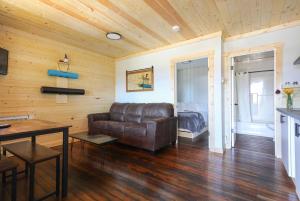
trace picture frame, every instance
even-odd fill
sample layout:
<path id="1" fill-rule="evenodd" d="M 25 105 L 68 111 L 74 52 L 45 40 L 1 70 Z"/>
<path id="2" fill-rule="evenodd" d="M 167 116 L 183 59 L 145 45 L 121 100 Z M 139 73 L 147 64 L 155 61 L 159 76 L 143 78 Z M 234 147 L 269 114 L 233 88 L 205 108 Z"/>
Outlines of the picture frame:
<path id="1" fill-rule="evenodd" d="M 140 69 L 138 70 L 126 71 L 126 92 L 134 92 L 153 91 L 154 89 L 154 70 L 153 66 L 149 68 Z"/>

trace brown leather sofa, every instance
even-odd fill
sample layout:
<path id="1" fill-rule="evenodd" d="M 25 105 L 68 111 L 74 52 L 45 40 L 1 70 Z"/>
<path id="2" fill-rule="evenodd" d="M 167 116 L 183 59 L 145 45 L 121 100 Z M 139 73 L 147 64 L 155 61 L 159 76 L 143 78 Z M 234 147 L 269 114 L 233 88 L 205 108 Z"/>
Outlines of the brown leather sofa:
<path id="1" fill-rule="evenodd" d="M 111 107 L 109 113 L 88 114 L 88 119 L 89 135 L 98 134 L 106 134 L 118 138 L 119 143 L 121 143 L 152 151 L 156 151 L 171 144 L 175 144 L 177 137 L 177 119 L 174 115 L 174 109 L 172 104 L 164 103 L 151 103 L 147 104 L 127 103 L 114 103 Z"/>

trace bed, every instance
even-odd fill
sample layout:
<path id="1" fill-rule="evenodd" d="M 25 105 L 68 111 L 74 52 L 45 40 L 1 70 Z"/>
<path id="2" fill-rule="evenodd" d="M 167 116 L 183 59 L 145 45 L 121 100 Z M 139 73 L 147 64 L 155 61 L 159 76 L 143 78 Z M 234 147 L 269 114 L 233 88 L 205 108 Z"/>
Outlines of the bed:
<path id="1" fill-rule="evenodd" d="M 186 111 L 182 112 L 177 112 L 178 120 L 178 127 L 179 131 L 184 132 L 190 133 L 192 136 L 190 137 L 194 137 L 203 133 L 206 131 L 207 131 L 207 125 L 203 116 L 200 112 Z M 187 134 L 181 133 L 182 135 L 180 136 L 184 136 L 189 134 Z"/>

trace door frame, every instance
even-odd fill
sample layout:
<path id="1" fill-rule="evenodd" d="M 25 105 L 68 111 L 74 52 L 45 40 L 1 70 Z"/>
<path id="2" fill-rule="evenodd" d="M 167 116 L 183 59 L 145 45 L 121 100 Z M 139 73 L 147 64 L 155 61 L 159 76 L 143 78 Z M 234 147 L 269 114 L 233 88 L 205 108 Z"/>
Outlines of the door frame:
<path id="1" fill-rule="evenodd" d="M 231 114 L 232 108 L 232 92 L 233 94 L 232 88 L 231 65 L 231 58 L 239 56 L 257 53 L 269 51 L 274 51 L 274 90 L 281 89 L 282 67 L 282 50 L 283 46 L 281 42 L 272 44 L 250 48 L 242 49 L 235 50 L 230 52 L 226 52 L 224 55 L 224 63 L 225 70 L 224 76 L 227 81 L 225 84 L 225 100 L 224 104 L 226 118 L 225 119 L 225 127 L 226 134 L 225 139 L 227 149 L 232 149 L 232 133 L 231 129 L 233 125 L 232 124 L 232 112 Z M 279 158 L 281 157 L 281 132 L 279 120 L 280 119 L 279 114 L 276 110 L 276 108 L 281 107 L 282 103 L 281 99 L 281 95 L 274 95 L 274 130 L 275 152 L 275 156 Z"/>
<path id="2" fill-rule="evenodd" d="M 231 147 L 233 147 L 235 146 L 236 138 L 236 132 L 234 132 L 235 130 L 236 110 L 235 103 L 236 97 L 235 90 L 234 92 L 236 85 L 235 75 L 234 62 L 234 57 L 230 57 L 231 62 L 230 60 L 231 65 L 230 70 L 231 89 L 231 112 L 231 127 L 230 125 L 231 131 Z"/>
<path id="3" fill-rule="evenodd" d="M 171 76 L 170 74 L 171 80 L 171 90 L 173 94 L 173 100 L 174 108 L 176 108 L 177 100 L 177 93 L 176 64 L 185 61 L 190 60 L 194 60 L 203 58 L 207 58 L 208 60 L 208 119 L 209 125 L 208 123 L 209 139 L 209 149 L 212 151 L 219 151 L 214 149 L 215 136 L 214 129 L 214 114 L 213 116 L 214 108 L 214 54 L 214 50 L 207 50 L 209 51 L 200 52 L 196 52 L 192 54 L 183 55 L 178 57 L 175 57 L 171 59 L 171 71 L 170 69 Z"/>

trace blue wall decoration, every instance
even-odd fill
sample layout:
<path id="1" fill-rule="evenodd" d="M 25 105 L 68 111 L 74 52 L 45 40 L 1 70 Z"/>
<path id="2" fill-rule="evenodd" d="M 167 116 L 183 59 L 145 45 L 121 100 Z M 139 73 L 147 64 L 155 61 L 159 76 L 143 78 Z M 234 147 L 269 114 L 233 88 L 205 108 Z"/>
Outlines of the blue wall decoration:
<path id="1" fill-rule="evenodd" d="M 57 70 L 49 69 L 48 71 L 48 75 L 51 76 L 61 77 L 73 79 L 78 79 L 79 77 L 80 76 L 76 73 L 72 72 L 68 72 Z"/>

